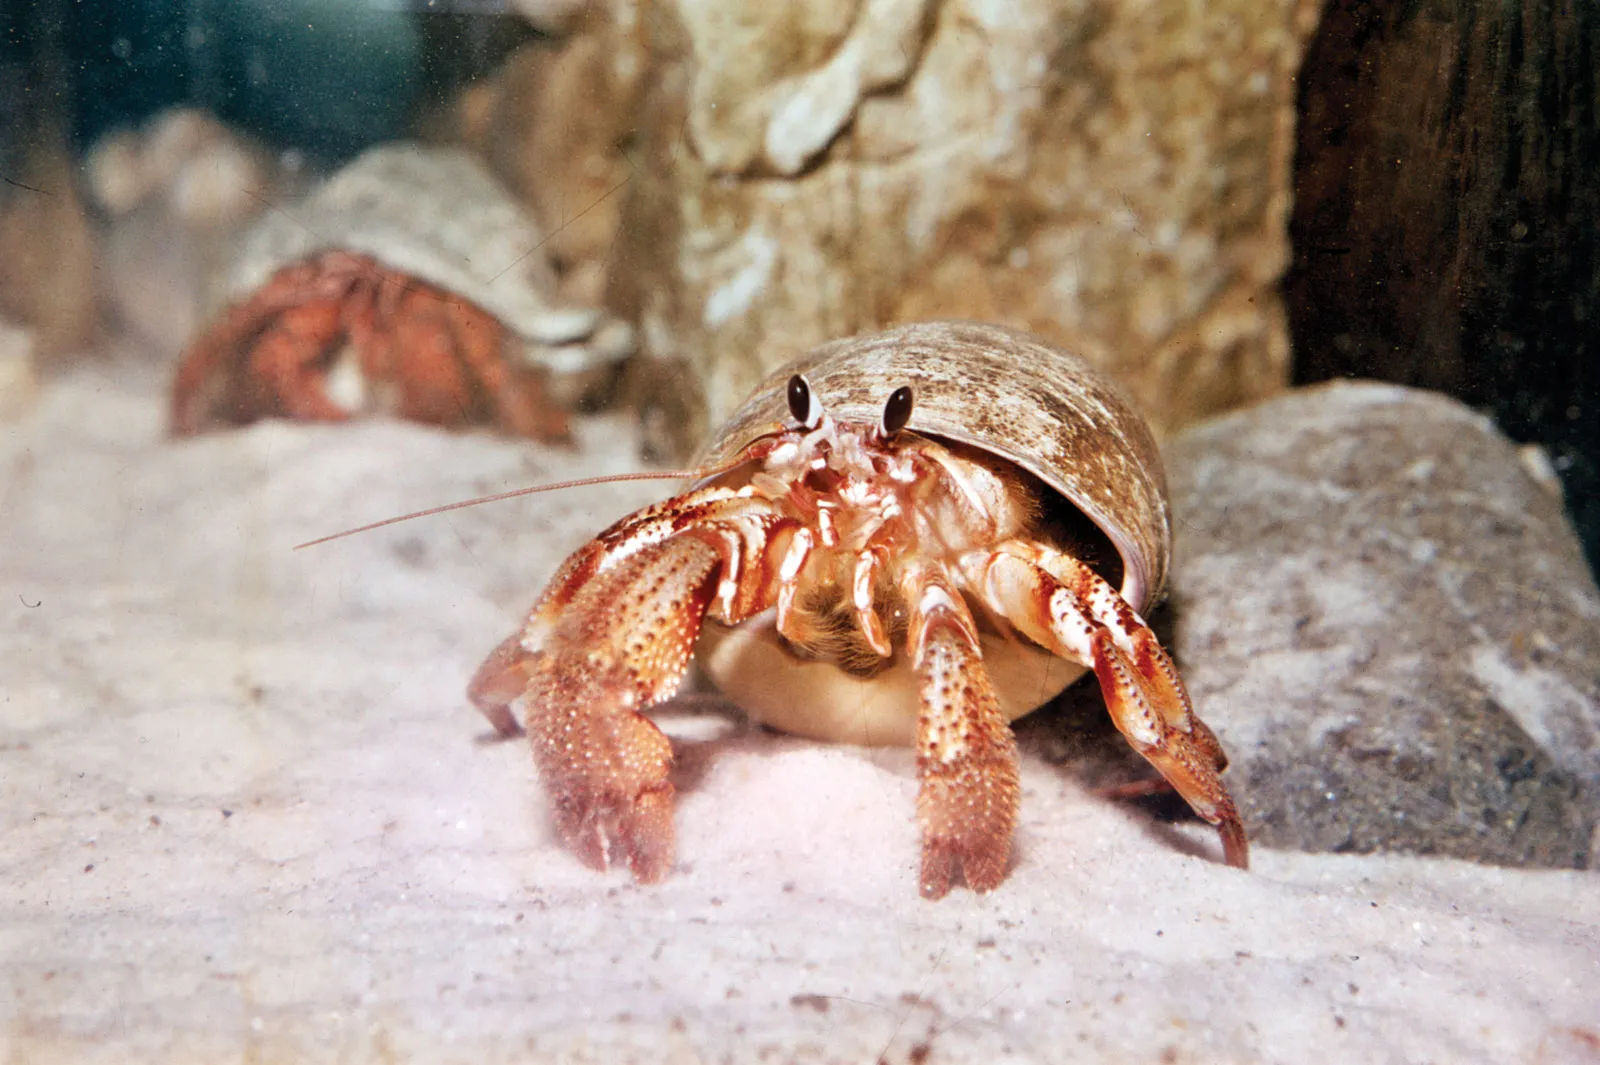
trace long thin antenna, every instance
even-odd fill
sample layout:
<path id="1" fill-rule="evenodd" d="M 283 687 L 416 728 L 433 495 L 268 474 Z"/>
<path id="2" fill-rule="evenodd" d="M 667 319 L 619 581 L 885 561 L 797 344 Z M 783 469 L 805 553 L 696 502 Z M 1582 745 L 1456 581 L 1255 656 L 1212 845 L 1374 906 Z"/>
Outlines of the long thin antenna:
<path id="1" fill-rule="evenodd" d="M 721 467 L 707 470 L 651 471 L 584 478 L 518 489 L 430 508 L 407 514 L 389 518 L 295 545 L 294 550 L 311 547 L 397 523 L 486 503 L 544 492 L 616 482 L 654 480 L 680 480 L 710 476 L 730 468 L 732 463 Z"/>

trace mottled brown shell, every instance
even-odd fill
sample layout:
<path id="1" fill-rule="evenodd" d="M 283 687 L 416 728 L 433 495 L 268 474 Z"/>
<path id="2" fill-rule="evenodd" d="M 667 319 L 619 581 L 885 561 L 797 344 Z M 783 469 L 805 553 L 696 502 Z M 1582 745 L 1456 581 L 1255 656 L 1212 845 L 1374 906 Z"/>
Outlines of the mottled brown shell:
<path id="1" fill-rule="evenodd" d="M 1018 330 L 976 322 L 945 321 L 915 324 L 824 344 L 767 378 L 710 442 L 703 462 L 724 462 L 757 437 L 790 422 L 785 387 L 792 374 L 801 373 L 834 420 L 877 423 L 888 395 L 900 385 L 911 385 L 916 403 L 908 428 L 922 434 L 959 441 L 1015 463 L 1067 498 L 1106 534 L 1124 561 L 1122 596 L 1139 611 L 1147 610 L 1163 589 L 1170 557 L 1171 523 L 1164 470 L 1152 432 L 1121 390 L 1085 361 Z"/>

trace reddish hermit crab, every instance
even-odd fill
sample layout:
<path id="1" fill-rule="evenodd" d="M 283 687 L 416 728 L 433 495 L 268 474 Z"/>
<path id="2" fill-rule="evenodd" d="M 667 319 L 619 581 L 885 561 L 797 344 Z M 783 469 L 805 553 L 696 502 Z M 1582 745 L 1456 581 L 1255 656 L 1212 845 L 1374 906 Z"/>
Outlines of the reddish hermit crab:
<path id="1" fill-rule="evenodd" d="M 396 144 L 369 151 L 287 212 L 274 209 L 247 235 L 221 294 L 231 305 L 211 327 L 189 344 L 174 382 L 172 428 L 179 435 L 270 416 L 339 421 L 359 413 L 382 412 L 440 425 L 493 424 L 511 434 L 563 441 L 568 435 L 567 405 L 547 393 L 554 374 L 574 378 L 617 361 L 632 351 L 631 328 L 595 309 L 555 306 L 547 297 L 557 285 L 531 221 L 479 164 L 463 152 Z"/>
<path id="2" fill-rule="evenodd" d="M 1009 724 L 1092 667 L 1118 729 L 1202 817 L 1219 828 L 1227 863 L 1247 866 L 1244 828 L 1220 776 L 1227 761 L 1214 735 L 1195 715 L 1177 671 L 1138 613 L 1154 601 L 1165 579 L 1171 534 L 1163 474 L 1152 435 L 1119 393 L 1080 360 L 1015 331 L 971 323 L 929 323 L 828 344 L 768 380 L 712 441 L 699 483 L 610 527 L 566 560 L 521 629 L 492 652 L 472 681 L 470 697 L 503 735 L 527 730 L 561 838 L 587 863 L 603 868 L 613 847 L 642 882 L 662 879 L 675 856 L 670 745 L 643 711 L 673 696 L 697 648 L 709 677 L 756 719 L 801 735 L 860 743 L 915 743 L 918 757 L 922 894 L 941 898 L 959 875 L 978 892 L 997 887 L 1005 877 L 1019 801 L 1017 751 Z"/>

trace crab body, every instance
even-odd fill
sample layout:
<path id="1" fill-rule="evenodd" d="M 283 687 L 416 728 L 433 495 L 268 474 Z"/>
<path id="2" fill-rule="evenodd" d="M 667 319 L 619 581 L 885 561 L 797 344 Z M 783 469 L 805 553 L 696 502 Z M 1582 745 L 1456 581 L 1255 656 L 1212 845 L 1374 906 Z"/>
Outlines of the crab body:
<path id="1" fill-rule="evenodd" d="M 909 743 L 918 751 L 922 894 L 941 898 L 958 877 L 981 892 L 1005 878 L 1019 799 L 1017 753 L 1009 721 L 1042 704 L 1088 668 L 1095 670 L 1115 724 L 1201 816 L 1219 826 L 1228 863 L 1248 862 L 1243 827 L 1219 775 L 1227 762 L 1214 736 L 1195 715 L 1176 669 L 1138 613 L 1155 600 L 1165 576 L 1171 531 L 1158 455 L 1148 431 L 1119 394 L 1079 360 L 1012 330 L 972 323 L 927 323 L 826 345 L 769 380 L 718 434 L 705 459 L 713 474 L 676 497 L 624 518 L 568 558 L 520 631 L 496 648 L 474 678 L 470 695 L 501 732 L 528 731 L 562 838 L 585 860 L 602 868 L 615 848 L 642 881 L 663 877 L 673 857 L 669 743 L 641 712 L 674 694 L 697 648 L 708 675 L 755 718 L 800 735 L 859 743 Z"/>
<path id="2" fill-rule="evenodd" d="M 539 251 L 540 237 L 525 213 L 481 166 L 464 152 L 394 144 L 371 150 L 329 179 L 301 204 L 271 212 L 245 237 L 217 295 L 228 307 L 188 346 L 174 383 L 172 427 L 180 435 L 275 415 L 311 420 L 339 420 L 375 411 L 442 425 L 491 424 L 509 432 L 547 440 L 567 437 L 567 410 L 547 393 L 552 379 L 608 366 L 632 351 L 632 330 L 598 310 L 555 304 L 556 278 Z"/>

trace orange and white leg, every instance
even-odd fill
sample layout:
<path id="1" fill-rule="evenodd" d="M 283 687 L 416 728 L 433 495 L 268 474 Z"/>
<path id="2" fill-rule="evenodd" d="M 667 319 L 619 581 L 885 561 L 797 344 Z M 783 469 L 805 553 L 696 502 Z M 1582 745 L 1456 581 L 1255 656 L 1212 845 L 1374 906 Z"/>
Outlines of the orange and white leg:
<path id="1" fill-rule="evenodd" d="M 314 419 L 339 419 L 347 413 L 327 399 L 317 361 L 342 337 L 342 309 L 366 275 L 370 259 L 332 251 L 278 271 L 250 297 L 232 306 L 218 322 L 191 342 L 181 362 L 173 386 L 172 425 L 175 435 L 189 435 L 217 422 L 237 424 L 278 413 Z"/>
<path id="2" fill-rule="evenodd" d="M 303 420 L 344 420 L 350 413 L 327 395 L 325 356 L 346 339 L 346 310 L 376 267 L 369 258 L 334 251 L 280 270 L 239 310 L 235 329 L 252 320 L 257 328 L 252 336 L 240 338 L 236 391 L 241 409 L 229 413 L 228 420 L 241 422 L 276 413 Z"/>
<path id="3" fill-rule="evenodd" d="M 295 335 L 312 343 L 318 352 L 329 338 L 319 310 L 293 315 L 286 324 L 282 319 L 303 306 L 337 306 L 349 283 L 348 276 L 327 277 L 319 259 L 281 269 L 250 297 L 231 306 L 216 323 L 193 339 L 186 349 L 174 379 L 171 414 L 173 433 L 188 436 L 216 423 L 242 423 L 277 412 L 281 405 L 278 387 L 293 359 L 283 359 L 284 352 L 299 353 Z M 264 339 L 273 349 L 267 360 L 275 377 L 268 379 L 255 378 L 259 366 L 252 359 Z"/>
<path id="4" fill-rule="evenodd" d="M 252 414 L 280 413 L 294 419 L 335 421 L 347 419 L 351 413 L 333 401 L 326 392 L 326 367 L 321 364 L 328 351 L 343 340 L 342 308 L 336 303 L 306 303 L 287 309 L 258 337 L 251 348 L 242 384 L 246 390 L 261 390 L 270 398 L 271 409 Z"/>
<path id="5" fill-rule="evenodd" d="M 499 427 L 512 434 L 548 442 L 566 442 L 571 440 L 570 416 L 567 411 L 550 400 L 546 388 L 546 371 L 517 365 L 507 358 L 508 332 L 494 316 L 470 303 L 447 296 L 440 307 L 450 327 L 459 360 L 482 392 L 485 404 Z"/>
<path id="6" fill-rule="evenodd" d="M 920 893 L 931 900 L 943 897 L 959 874 L 974 891 L 985 892 L 998 887 L 1005 877 L 1020 802 L 1017 745 L 983 664 L 977 629 L 973 618 L 950 577 L 937 567 L 910 568 L 901 575 L 901 588 L 908 610 L 908 651 L 921 688 L 917 743 L 919 785 L 918 812 L 923 844 L 920 875 Z"/>
<path id="7" fill-rule="evenodd" d="M 461 354 L 460 343 L 448 310 L 449 297 L 435 289 L 414 284 L 395 301 L 395 311 L 382 317 L 381 328 L 389 366 L 383 383 L 395 396 L 394 412 L 403 418 L 437 425 L 454 426 L 483 421 L 489 408 Z"/>
<path id="8" fill-rule="evenodd" d="M 611 530 L 612 539 L 591 543 L 568 560 L 519 636 L 501 643 L 480 668 L 468 692 L 474 702 L 502 734 L 514 733 L 519 710 L 563 840 L 585 863 L 604 869 L 613 848 L 626 860 L 638 880 L 652 883 L 667 874 L 674 854 L 670 744 L 642 712 L 673 695 L 686 672 L 703 619 L 711 608 L 734 621 L 766 606 L 766 567 L 748 565 L 765 547 L 748 499 L 726 499 L 707 489 L 712 498 L 688 509 L 694 521 L 674 527 L 673 514 L 655 514 L 624 521 Z"/>
<path id="9" fill-rule="evenodd" d="M 237 405 L 237 364 L 243 343 L 261 330 L 258 317 L 251 308 L 233 308 L 221 321 L 192 340 L 185 350 L 174 378 L 170 411 L 171 432 L 177 436 L 194 435 L 215 422 L 238 420 L 230 409 Z"/>
<path id="10" fill-rule="evenodd" d="M 1094 668 L 1114 723 L 1135 750 L 1148 760 L 1201 817 L 1218 828 L 1227 865 L 1248 867 L 1248 845 L 1238 811 L 1220 776 L 1228 761 L 1214 734 L 1197 716 L 1175 666 L 1146 624 L 1111 586 L 1080 561 L 1052 548 L 1024 541 L 1010 541 L 964 565 L 964 578 L 983 600 L 1027 636 L 1058 655 Z"/>

